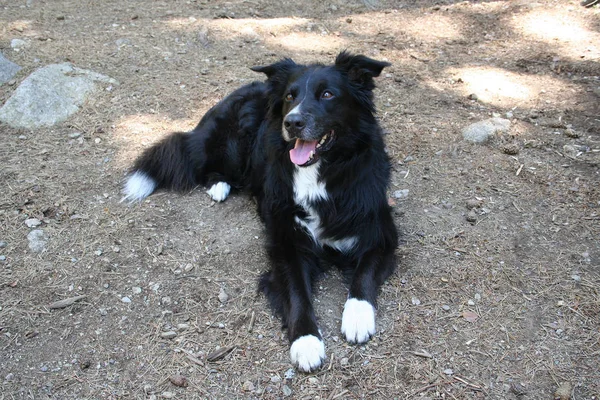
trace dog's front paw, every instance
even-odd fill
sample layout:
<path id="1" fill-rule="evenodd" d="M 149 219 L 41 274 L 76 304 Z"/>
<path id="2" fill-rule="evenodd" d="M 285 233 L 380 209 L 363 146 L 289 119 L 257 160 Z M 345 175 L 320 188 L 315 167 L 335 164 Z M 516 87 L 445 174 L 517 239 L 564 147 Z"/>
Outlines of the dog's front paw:
<path id="1" fill-rule="evenodd" d="M 324 342 L 319 338 L 313 335 L 306 335 L 300 337 L 293 342 L 290 349 L 290 355 L 292 363 L 300 370 L 304 372 L 312 372 L 320 367 L 325 358 L 325 349 Z"/>
<path id="2" fill-rule="evenodd" d="M 224 182 L 219 182 L 212 185 L 211 187 L 207 192 L 215 202 L 221 202 L 225 200 L 230 193 L 231 187 L 228 183 Z"/>
<path id="3" fill-rule="evenodd" d="M 341 331 L 345 336 L 347 341 L 351 343 L 365 343 L 375 332 L 375 308 L 367 301 L 354 298 L 350 298 L 345 302 L 342 318 L 342 324 Z"/>

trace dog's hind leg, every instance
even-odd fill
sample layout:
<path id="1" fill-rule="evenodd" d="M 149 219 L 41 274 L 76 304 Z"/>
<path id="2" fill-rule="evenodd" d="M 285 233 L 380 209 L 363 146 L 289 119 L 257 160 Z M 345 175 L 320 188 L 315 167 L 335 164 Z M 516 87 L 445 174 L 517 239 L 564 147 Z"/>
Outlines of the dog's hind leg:
<path id="1" fill-rule="evenodd" d="M 345 336 L 346 340 L 351 343 L 363 343 L 369 340 L 371 336 L 375 334 L 375 323 L 376 301 L 379 288 L 394 270 L 395 266 L 395 262 L 393 249 L 384 251 L 376 250 L 366 254 L 358 263 L 351 281 L 348 298 L 344 306 L 342 321 L 341 331 Z"/>

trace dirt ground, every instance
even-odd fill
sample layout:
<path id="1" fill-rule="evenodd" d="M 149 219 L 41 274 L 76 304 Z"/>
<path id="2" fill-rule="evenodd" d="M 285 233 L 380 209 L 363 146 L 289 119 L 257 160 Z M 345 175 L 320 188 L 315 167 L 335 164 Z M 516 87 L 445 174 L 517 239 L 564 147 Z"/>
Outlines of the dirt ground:
<path id="1" fill-rule="evenodd" d="M 121 85 L 106 88 L 76 115 L 57 127 L 29 131 L 0 126 L 0 399 L 258 398 L 331 399 L 599 399 L 600 387 L 600 7 L 583 8 L 577 1 L 325 1 L 285 2 L 269 0 L 211 1 L 80 1 L 0 0 L 0 51 L 23 68 L 14 81 L 0 87 L 2 104 L 29 73 L 46 64 L 66 62 L 116 78 Z M 189 194 L 157 193 L 138 206 L 120 204 L 122 180 L 135 155 L 172 130 L 190 130 L 207 109 L 239 85 L 261 78 L 247 68 L 287 57 L 303 62 L 331 62 L 342 48 L 394 63 L 377 81 L 376 101 L 394 168 L 389 198 L 403 236 L 397 273 L 384 285 L 380 298 L 377 335 L 365 346 L 348 346 L 339 333 L 345 289 L 337 274 L 322 279 L 315 301 L 328 353 L 325 368 L 311 375 L 292 373 L 286 339 L 262 297 L 256 295 L 256 277 L 268 267 L 262 246 L 264 233 L 251 200 L 241 193 L 215 205 L 200 187 Z M 461 132 L 469 124 L 495 116 L 511 120 L 511 128 L 483 146 L 464 142 Z M 28 250 L 26 218 L 39 218 L 49 239 L 44 253 Z M 81 295 L 87 296 L 66 308 L 49 309 L 52 302 Z M 13 38 L 28 40 L 29 46 L 16 53 L 9 45 Z M 396 192 L 407 189 L 409 196 L 397 198 Z"/>

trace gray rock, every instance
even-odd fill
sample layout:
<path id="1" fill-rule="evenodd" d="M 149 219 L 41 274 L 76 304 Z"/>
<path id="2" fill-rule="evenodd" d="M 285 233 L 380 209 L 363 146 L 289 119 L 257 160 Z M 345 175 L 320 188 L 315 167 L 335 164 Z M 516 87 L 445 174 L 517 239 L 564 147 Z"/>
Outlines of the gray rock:
<path id="1" fill-rule="evenodd" d="M 36 227 L 42 224 L 42 223 L 39 219 L 35 218 L 29 218 L 24 221 L 25 225 L 30 228 Z"/>
<path id="2" fill-rule="evenodd" d="M 16 39 L 12 39 L 10 43 L 11 48 L 16 51 L 20 51 L 21 49 L 29 47 L 29 42 L 22 39 L 14 38 Z"/>
<path id="3" fill-rule="evenodd" d="M 398 190 L 393 193 L 393 197 L 397 199 L 405 199 L 408 197 L 409 193 L 409 189 L 400 189 L 402 190 Z"/>
<path id="4" fill-rule="evenodd" d="M 491 118 L 489 119 L 477 122 L 470 125 L 465 128 L 462 133 L 464 140 L 475 143 L 485 143 L 498 132 L 506 132 L 510 127 L 510 120 L 499 118 Z"/>
<path id="5" fill-rule="evenodd" d="M 33 252 L 37 253 L 41 252 L 45 249 L 48 239 L 44 231 L 40 229 L 37 229 L 30 232 L 27 236 L 29 243 L 29 249 Z"/>
<path id="6" fill-rule="evenodd" d="M 118 85 L 117 81 L 104 75 L 72 66 L 70 63 L 48 65 L 35 71 L 22 82 L 0 110 L 0 120 L 14 127 L 32 129 L 44 126 L 51 126 L 65 120 L 79 110 L 89 96 L 99 90 L 99 83 Z"/>
<path id="7" fill-rule="evenodd" d="M 17 72 L 21 70 L 21 67 L 7 59 L 0 53 L 0 85 L 1 85 L 11 80 L 15 76 Z"/>

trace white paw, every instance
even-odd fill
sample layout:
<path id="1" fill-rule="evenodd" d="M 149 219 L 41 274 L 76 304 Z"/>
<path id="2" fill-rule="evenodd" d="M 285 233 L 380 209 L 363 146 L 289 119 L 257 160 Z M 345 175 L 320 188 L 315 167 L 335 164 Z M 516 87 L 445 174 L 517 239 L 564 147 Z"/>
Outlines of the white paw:
<path id="1" fill-rule="evenodd" d="M 219 182 L 211 186 L 211 187 L 207 192 L 215 202 L 221 202 L 225 200 L 229 194 L 231 188 L 229 184 L 225 182 Z"/>
<path id="2" fill-rule="evenodd" d="M 315 370 L 321 366 L 323 361 L 325 358 L 325 349 L 324 342 L 314 335 L 306 335 L 300 337 L 293 342 L 290 349 L 291 362 L 300 370 L 304 372 L 310 372 Z"/>
<path id="3" fill-rule="evenodd" d="M 365 343 L 375 332 L 375 308 L 368 302 L 364 300 L 359 300 L 355 298 L 350 298 L 345 302 L 342 318 L 341 332 L 345 335 L 347 341 L 351 343 Z"/>
<path id="4" fill-rule="evenodd" d="M 153 179 L 143 172 L 139 171 L 135 171 L 133 174 L 129 175 L 124 186 L 123 193 L 124 191 L 124 196 L 121 200 L 121 202 L 126 201 L 133 202 L 142 200 L 151 194 L 155 189 L 157 185 Z"/>

